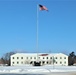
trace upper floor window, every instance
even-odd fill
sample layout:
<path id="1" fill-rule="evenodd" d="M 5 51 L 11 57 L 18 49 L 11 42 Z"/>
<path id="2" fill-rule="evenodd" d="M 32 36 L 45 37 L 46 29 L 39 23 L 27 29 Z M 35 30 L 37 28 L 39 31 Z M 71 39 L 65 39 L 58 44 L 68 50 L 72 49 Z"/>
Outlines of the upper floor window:
<path id="1" fill-rule="evenodd" d="M 14 60 L 14 57 L 13 58 Z"/>
<path id="2" fill-rule="evenodd" d="M 52 57 L 49 58 L 52 59 Z"/>
<path id="3" fill-rule="evenodd" d="M 62 57 L 59 58 L 62 59 Z"/>
<path id="4" fill-rule="evenodd" d="M 63 58 L 66 59 L 66 57 Z"/>
<path id="5" fill-rule="evenodd" d="M 32 57 L 29 58 L 32 59 Z"/>
<path id="6" fill-rule="evenodd" d="M 28 58 L 29 57 L 25 58 L 28 59 Z"/>
<path id="7" fill-rule="evenodd" d="M 39 57 L 38 57 L 39 59 L 41 58 Z"/>
<path id="8" fill-rule="evenodd" d="M 44 60 L 44 57 L 43 58 Z"/>
<path id="9" fill-rule="evenodd" d="M 20 58 L 23 59 L 23 57 Z"/>
<path id="10" fill-rule="evenodd" d="M 47 58 L 48 60 L 48 57 Z"/>
<path id="11" fill-rule="evenodd" d="M 19 57 L 16 58 L 19 59 Z"/>
<path id="12" fill-rule="evenodd" d="M 54 58 L 57 59 L 57 57 Z"/>
<path id="13" fill-rule="evenodd" d="M 33 58 L 36 59 L 36 57 Z"/>

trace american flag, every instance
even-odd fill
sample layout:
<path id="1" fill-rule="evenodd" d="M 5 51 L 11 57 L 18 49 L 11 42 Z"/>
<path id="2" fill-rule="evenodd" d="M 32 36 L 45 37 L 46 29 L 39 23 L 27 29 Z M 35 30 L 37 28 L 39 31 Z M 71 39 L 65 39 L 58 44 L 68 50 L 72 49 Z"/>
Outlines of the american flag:
<path id="1" fill-rule="evenodd" d="M 40 10 L 44 10 L 48 11 L 48 9 L 44 6 L 39 4 Z"/>

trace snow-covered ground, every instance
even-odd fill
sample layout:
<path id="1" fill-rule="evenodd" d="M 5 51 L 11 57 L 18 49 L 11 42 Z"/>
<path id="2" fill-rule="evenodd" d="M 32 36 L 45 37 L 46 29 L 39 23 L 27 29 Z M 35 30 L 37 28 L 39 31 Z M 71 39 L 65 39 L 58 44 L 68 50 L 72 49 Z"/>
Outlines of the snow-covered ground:
<path id="1" fill-rule="evenodd" d="M 3 67 L 5 66 L 0 66 L 0 74 L 9 74 L 7 73 L 14 74 L 41 74 L 54 75 L 58 75 L 56 74 L 61 75 L 76 75 L 76 66 L 53 66 L 49 65 L 43 66 L 32 66 L 27 65 L 23 66 L 11 66 Z"/>

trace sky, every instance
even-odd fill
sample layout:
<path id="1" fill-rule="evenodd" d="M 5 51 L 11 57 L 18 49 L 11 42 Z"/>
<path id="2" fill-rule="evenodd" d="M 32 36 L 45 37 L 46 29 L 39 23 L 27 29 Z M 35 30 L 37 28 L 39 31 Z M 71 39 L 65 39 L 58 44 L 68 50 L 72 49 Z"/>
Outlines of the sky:
<path id="1" fill-rule="evenodd" d="M 73 50 L 75 53 L 76 49 L 76 1 L 74 0 L 0 0 L 0 56 L 8 52 L 15 51 L 35 52 L 48 53 L 63 53 L 68 54 L 72 52 Z M 39 7 L 36 6 L 39 4 L 43 5 L 47 7 L 49 11 L 41 11 L 40 12 Z M 37 20 L 38 22 L 38 49 L 36 48 L 37 34 Z M 38 9 L 38 19 L 37 16 L 37 7 Z"/>

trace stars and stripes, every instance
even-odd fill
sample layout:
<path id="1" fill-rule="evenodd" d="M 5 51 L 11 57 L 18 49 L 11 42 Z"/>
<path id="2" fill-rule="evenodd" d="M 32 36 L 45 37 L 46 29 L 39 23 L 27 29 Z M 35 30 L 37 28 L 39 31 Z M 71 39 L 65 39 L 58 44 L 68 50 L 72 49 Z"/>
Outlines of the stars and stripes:
<path id="1" fill-rule="evenodd" d="M 39 4 L 40 10 L 44 10 L 48 11 L 48 9 L 44 6 Z"/>

